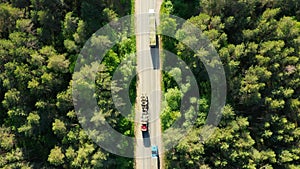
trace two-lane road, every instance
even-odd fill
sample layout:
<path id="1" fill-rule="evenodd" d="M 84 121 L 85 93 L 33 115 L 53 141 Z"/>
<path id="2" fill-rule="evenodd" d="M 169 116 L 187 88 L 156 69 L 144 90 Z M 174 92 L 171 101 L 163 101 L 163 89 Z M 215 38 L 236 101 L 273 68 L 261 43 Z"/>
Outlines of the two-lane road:
<path id="1" fill-rule="evenodd" d="M 141 113 L 140 98 L 141 94 L 147 95 L 149 100 L 149 110 L 148 110 L 150 119 L 149 128 L 149 132 L 142 134 L 140 127 L 140 123 L 137 123 L 135 127 L 136 144 L 135 151 L 135 169 L 156 169 L 151 167 L 151 146 L 156 144 L 159 148 L 159 152 L 162 152 L 162 144 L 160 136 L 161 136 L 161 127 L 159 115 L 160 114 L 161 96 L 161 83 L 160 79 L 161 75 L 161 71 L 160 67 L 158 47 L 152 49 L 149 45 L 150 42 L 149 37 L 149 9 L 154 9 L 157 16 L 159 12 L 159 7 L 161 3 L 161 0 L 158 2 L 155 0 L 135 0 L 135 26 L 136 34 L 137 56 L 137 70 L 138 74 L 137 95 L 138 96 L 135 117 L 136 122 L 140 121 Z M 157 168 L 163 168 L 158 166 L 157 166 Z"/>

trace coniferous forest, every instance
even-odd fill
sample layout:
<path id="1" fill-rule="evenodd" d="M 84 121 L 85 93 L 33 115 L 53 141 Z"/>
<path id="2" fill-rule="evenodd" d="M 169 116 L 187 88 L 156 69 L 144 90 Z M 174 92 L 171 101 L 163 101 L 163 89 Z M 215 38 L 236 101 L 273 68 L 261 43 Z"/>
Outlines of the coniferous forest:
<path id="1" fill-rule="evenodd" d="M 226 105 L 223 110 L 222 119 L 210 139 L 203 142 L 198 138 L 210 106 L 210 82 L 204 66 L 198 59 L 199 53 L 192 51 L 183 44 L 172 38 L 165 36 L 160 37 L 164 49 L 170 51 L 185 61 L 195 76 L 200 90 L 198 117 L 191 132 L 175 146 L 164 154 L 164 164 L 166 169 L 239 169 L 243 168 L 252 169 L 300 169 L 300 10 L 300 0 L 165 0 L 161 7 L 161 13 L 178 16 L 197 26 L 211 42 L 218 53 L 226 73 L 227 95 Z M 24 169 L 35 168 L 134 168 L 134 159 L 122 157 L 107 152 L 91 140 L 80 125 L 73 107 L 72 92 L 72 79 L 75 63 L 82 47 L 94 32 L 111 21 L 134 12 L 134 1 L 70 0 L 0 0 L 0 7 L 0 168 L 20 168 Z M 108 51 L 103 62 L 104 67 L 98 74 L 106 79 L 95 81 L 98 88 L 109 92 L 113 74 L 123 58 L 133 56 L 135 52 L 135 37 L 128 37 Z M 171 75 L 163 73 L 162 83 L 165 99 L 168 104 L 161 112 L 162 130 L 170 127 L 176 118 L 180 116 L 180 102 L 182 94 Z M 104 92 L 96 92 L 99 99 L 98 105 L 106 108 L 105 116 L 110 125 L 125 135 L 134 136 L 134 123 L 120 115 L 114 108 L 111 97 Z M 176 23 L 171 19 L 161 22 L 160 29 L 176 27 Z M 136 86 L 133 81 L 130 85 L 130 99 L 134 103 L 136 95 L 135 90 Z M 110 43 L 108 38 L 98 37 L 101 44 Z M 132 65 L 122 65 L 132 70 Z"/>

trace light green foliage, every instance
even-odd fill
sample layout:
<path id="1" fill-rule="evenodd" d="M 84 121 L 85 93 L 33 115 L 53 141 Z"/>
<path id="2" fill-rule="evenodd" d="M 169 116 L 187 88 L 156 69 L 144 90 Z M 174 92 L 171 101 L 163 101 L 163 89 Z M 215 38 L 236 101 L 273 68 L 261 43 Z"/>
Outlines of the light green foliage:
<path id="1" fill-rule="evenodd" d="M 203 126 L 205 124 L 207 115 L 208 113 L 209 107 L 208 100 L 206 98 L 202 98 L 200 99 L 199 100 L 199 110 L 197 118 L 195 124 L 198 127 Z"/>
<path id="2" fill-rule="evenodd" d="M 65 16 L 64 22 L 63 25 L 63 34 L 66 39 L 72 38 L 72 36 L 76 31 L 78 26 L 78 22 L 79 18 L 73 16 L 73 12 L 68 12 Z"/>
<path id="3" fill-rule="evenodd" d="M 242 80 L 241 83 L 241 87 L 240 91 L 241 95 L 241 100 L 245 101 L 246 103 L 250 105 L 259 103 L 261 100 L 261 96 L 260 91 L 266 86 L 265 82 L 271 77 L 272 73 L 265 68 L 256 66 L 257 67 L 250 67 L 247 71 L 245 76 Z"/>
<path id="4" fill-rule="evenodd" d="M 33 113 L 29 113 L 28 117 L 27 115 L 27 120 L 25 124 L 18 128 L 18 132 L 23 133 L 27 136 L 32 136 L 33 134 L 38 132 L 38 128 L 40 124 L 40 116 L 36 113 L 38 112 L 31 112 Z"/>
<path id="5" fill-rule="evenodd" d="M 58 119 L 55 119 L 55 120 L 52 125 L 53 126 L 52 129 L 54 133 L 54 134 L 59 135 L 64 135 L 66 132 L 66 128 L 64 123 Z"/>
<path id="6" fill-rule="evenodd" d="M 166 95 L 166 100 L 168 105 L 171 109 L 172 110 L 179 110 L 181 103 L 181 99 L 182 95 L 181 91 L 177 88 L 173 88 L 175 89 L 168 89 L 166 94 L 165 97 Z"/>
<path id="7" fill-rule="evenodd" d="M 62 29 L 64 38 L 65 38 L 63 42 L 63 43 L 65 47 L 68 51 L 70 53 L 76 52 L 77 53 L 79 52 L 79 48 L 82 43 L 83 43 L 86 37 L 85 35 L 84 22 L 77 17 L 74 16 L 73 12 L 68 12 L 65 16 L 65 17 Z"/>
<path id="8" fill-rule="evenodd" d="M 106 157 L 106 155 L 99 151 L 95 153 L 92 157 L 91 164 L 92 164 L 94 168 L 102 168 L 104 166 L 102 161 L 107 160 Z"/>
<path id="9" fill-rule="evenodd" d="M 79 44 L 84 43 L 84 41 L 87 36 L 86 37 L 85 22 L 83 20 L 79 20 L 77 29 L 75 33 L 74 32 L 73 37 L 75 41 L 75 42 Z"/>
<path id="10" fill-rule="evenodd" d="M 162 129 L 165 130 L 172 126 L 172 125 L 176 119 L 180 117 L 180 112 L 178 111 L 172 111 L 170 107 L 168 106 L 165 108 L 164 109 L 161 115 L 160 116 L 162 123 Z"/>
<path id="11" fill-rule="evenodd" d="M 65 56 L 63 55 L 52 55 L 54 56 L 50 56 L 48 63 L 47 68 L 52 69 L 55 71 L 60 71 L 64 73 L 68 71 L 69 61 L 65 59 Z"/>
<path id="12" fill-rule="evenodd" d="M 20 102 L 20 92 L 18 91 L 14 88 L 10 90 L 9 90 L 5 93 L 4 100 L 2 102 L 3 106 L 8 108 L 9 107 L 16 107 Z"/>
<path id="13" fill-rule="evenodd" d="M 11 133 L 10 132 L 9 128 L 5 128 L 1 127 L 0 130 L 0 136 L 1 134 L 0 141 L 0 147 L 7 150 L 11 150 L 13 148 L 15 137 L 15 135 Z"/>
<path id="14" fill-rule="evenodd" d="M 33 25 L 32 21 L 29 19 L 20 19 L 16 21 L 16 29 L 21 32 L 23 32 L 32 33 Z"/>
<path id="15" fill-rule="evenodd" d="M 104 16 L 105 14 L 108 19 L 108 21 L 116 21 L 118 17 L 118 14 L 114 11 L 112 9 L 106 8 L 103 10 Z"/>
<path id="16" fill-rule="evenodd" d="M 28 124 L 32 124 L 31 125 L 35 124 L 39 124 L 40 116 L 35 112 L 31 113 L 30 113 L 27 118 Z"/>
<path id="17" fill-rule="evenodd" d="M 173 6 L 172 1 L 168 0 L 166 1 L 164 1 L 161 7 L 161 13 L 166 14 L 171 14 L 174 10 Z"/>
<path id="18" fill-rule="evenodd" d="M 61 148 L 57 146 L 55 146 L 51 151 L 49 155 L 48 160 L 50 163 L 51 164 L 52 164 L 56 166 L 63 164 L 65 156 L 62 152 Z"/>
<path id="19" fill-rule="evenodd" d="M 23 156 L 23 152 L 18 148 L 12 150 L 11 151 L 4 154 L 1 154 L 0 159 L 0 167 L 5 168 L 20 168 L 29 169 L 31 168 L 29 164 L 23 161 L 24 160 Z"/>
<path id="20" fill-rule="evenodd" d="M 72 52 L 77 50 L 77 46 L 74 41 L 67 39 L 65 40 L 64 41 L 64 45 L 68 51 Z"/>
<path id="21" fill-rule="evenodd" d="M 57 100 L 56 105 L 60 111 L 65 112 L 72 110 L 73 106 L 72 93 L 72 91 L 69 85 L 69 88 L 67 90 L 57 94 Z"/>

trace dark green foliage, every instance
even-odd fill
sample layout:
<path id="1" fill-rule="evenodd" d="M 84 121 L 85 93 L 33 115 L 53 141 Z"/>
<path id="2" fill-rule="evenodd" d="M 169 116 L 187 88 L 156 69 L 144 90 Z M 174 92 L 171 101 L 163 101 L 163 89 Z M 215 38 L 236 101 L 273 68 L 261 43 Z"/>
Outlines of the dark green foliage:
<path id="1" fill-rule="evenodd" d="M 112 167 L 133 168 L 132 159 L 123 159 L 110 154 L 104 151 L 89 138 L 80 126 L 73 107 L 71 77 L 77 57 L 82 47 L 91 34 L 111 20 L 126 14 L 130 11 L 130 2 L 123 2 L 109 1 L 110 2 L 78 0 L 72 1 L 25 0 L 1 1 L 0 8 L 0 134 L 0 168 L 114 168 Z M 113 48 L 104 60 L 109 79 L 123 57 L 135 51 L 135 40 L 123 38 L 124 42 Z M 119 128 L 122 133 L 133 136 L 133 123 L 126 118 L 111 112 L 112 108 L 105 112 L 112 125 Z M 131 99 L 135 98 L 135 80 L 130 87 Z M 122 10 L 122 5 L 126 5 L 126 10 Z M 108 159 L 113 162 L 107 164 Z M 106 96 L 103 100 L 108 100 Z M 112 104 L 108 102 L 104 104 Z"/>
<path id="2" fill-rule="evenodd" d="M 166 154 L 166 168 L 233 168 L 299 168 L 300 150 L 299 124 L 300 120 L 300 107 L 299 96 L 300 86 L 299 65 L 300 51 L 299 1 L 271 1 L 251 0 L 247 1 L 221 0 L 200 0 L 200 14 L 189 18 L 189 21 L 196 25 L 211 42 L 217 51 L 223 63 L 227 78 L 227 104 L 224 109 L 222 120 L 210 138 L 204 142 L 200 139 L 207 129 L 203 128 L 210 104 L 209 100 L 210 94 L 209 82 L 207 76 L 205 69 L 202 64 L 197 62 L 199 55 L 177 41 L 163 37 L 163 45 L 166 49 L 175 53 L 185 61 L 196 76 L 201 92 L 202 100 L 200 98 L 198 116 L 194 129 L 173 149 Z M 168 128 L 175 119 L 169 108 L 162 111 L 163 129 Z M 175 83 L 169 76 L 164 76 L 164 87 L 171 87 Z M 177 14 L 183 11 L 179 8 L 168 8 L 163 9 L 172 14 Z M 176 35 L 179 41 L 185 38 L 184 30 L 178 30 Z M 165 88 L 165 96 L 170 95 Z M 173 6 L 181 1 L 172 2 Z M 176 102 L 176 97 L 171 100 Z M 193 43 L 191 38 L 188 42 Z M 165 4 L 169 4 L 168 0 Z"/>
<path id="3" fill-rule="evenodd" d="M 162 12 L 168 11 L 172 12 L 173 15 L 186 19 L 187 19 L 192 16 L 197 15 L 197 13 L 200 11 L 200 7 L 198 6 L 199 2 L 195 0 L 166 0 L 168 1 L 164 1 L 163 5 Z M 172 9 L 171 11 L 168 9 Z M 171 7 L 173 8 L 170 8 Z M 167 10 L 164 10 L 165 9 Z"/>
<path id="4" fill-rule="evenodd" d="M 16 21 L 20 16 L 21 18 L 21 10 L 18 9 L 11 6 L 10 4 L 6 3 L 1 3 L 0 6 L 0 37 L 3 38 L 7 38 L 10 32 L 11 33 L 15 29 Z"/>

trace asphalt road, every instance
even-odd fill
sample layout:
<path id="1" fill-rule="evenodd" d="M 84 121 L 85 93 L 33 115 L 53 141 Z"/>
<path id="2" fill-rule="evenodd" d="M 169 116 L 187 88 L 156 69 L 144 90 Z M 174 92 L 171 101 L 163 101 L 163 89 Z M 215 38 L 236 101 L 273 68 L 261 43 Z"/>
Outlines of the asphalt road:
<path id="1" fill-rule="evenodd" d="M 157 145 L 159 149 L 159 152 L 162 152 L 161 129 L 160 118 L 159 118 L 161 102 L 161 75 L 159 54 L 158 47 L 152 48 L 149 45 L 149 9 L 155 9 L 156 16 L 158 25 L 158 13 L 161 2 L 161 0 L 135 0 L 135 26 L 136 34 L 137 56 L 137 70 L 138 74 L 137 95 L 138 95 L 137 102 L 135 119 L 137 123 L 135 127 L 136 142 L 135 151 L 135 169 L 156 169 L 151 167 L 151 145 Z M 140 123 L 139 123 L 141 115 L 140 97 L 141 93 L 147 95 L 149 100 L 149 110 L 148 110 L 150 117 L 149 132 L 143 134 L 140 129 Z M 161 166 L 157 166 L 157 168 L 162 168 Z M 161 165 L 162 163 L 158 163 Z"/>

